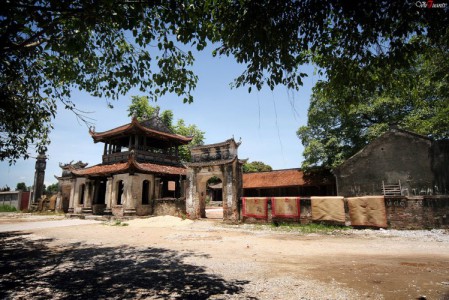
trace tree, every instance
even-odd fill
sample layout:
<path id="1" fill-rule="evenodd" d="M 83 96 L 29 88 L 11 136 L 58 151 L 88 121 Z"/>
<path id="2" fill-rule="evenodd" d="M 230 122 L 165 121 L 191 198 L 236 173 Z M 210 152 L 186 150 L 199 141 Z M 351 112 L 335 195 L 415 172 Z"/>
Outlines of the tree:
<path id="1" fill-rule="evenodd" d="M 154 107 L 149 104 L 149 97 L 147 96 L 131 96 L 131 103 L 128 108 L 128 116 L 131 117 L 136 117 L 139 121 L 147 119 L 152 116 L 159 107 L 158 106 Z"/>
<path id="2" fill-rule="evenodd" d="M 149 104 L 150 98 L 147 96 L 131 96 L 132 102 L 128 108 L 128 112 L 129 112 L 128 116 L 130 117 L 135 116 L 139 120 L 145 120 L 156 114 L 161 118 L 162 121 L 167 128 L 174 131 L 173 124 L 173 113 L 171 110 L 167 110 L 163 111 L 159 116 L 160 107 L 155 105 L 154 107 Z"/>
<path id="3" fill-rule="evenodd" d="M 22 191 L 28 191 L 28 189 L 25 183 L 23 182 L 19 182 L 21 183 L 17 183 L 16 190 L 17 191 L 21 190 Z"/>
<path id="4" fill-rule="evenodd" d="M 205 132 L 201 131 L 195 124 L 186 125 L 184 119 L 178 119 L 176 124 L 174 128 L 174 132 L 181 135 L 185 136 L 189 136 L 193 137 L 193 138 L 189 145 L 179 147 L 179 154 L 180 158 L 184 161 L 190 161 L 191 157 L 189 148 L 193 146 L 198 146 L 204 144 L 204 136 Z"/>
<path id="5" fill-rule="evenodd" d="M 71 0 L 52 1 L 46 0 L 21 0 L 3 2 L 0 14 L 0 96 L 1 100 L 0 113 L 0 160 L 8 159 L 11 163 L 20 157 L 28 157 L 28 146 L 35 145 L 41 152 L 49 144 L 48 135 L 52 127 L 51 122 L 55 115 L 58 101 L 68 109 L 72 110 L 82 118 L 82 113 L 70 99 L 71 90 L 75 88 L 86 91 L 94 96 L 116 99 L 120 95 L 126 94 L 131 88 L 136 87 L 156 98 L 168 92 L 178 95 L 186 102 L 192 101 L 191 90 L 195 87 L 197 78 L 189 68 L 193 61 L 192 53 L 183 51 L 172 42 L 177 39 L 193 39 L 199 24 L 187 24 L 182 6 L 173 1 L 165 3 L 154 1 L 121 1 L 101 0 L 97 1 Z"/>
<path id="6" fill-rule="evenodd" d="M 308 115 L 308 125 L 300 128 L 297 133 L 305 147 L 303 168 L 308 169 L 318 166 L 334 168 L 361 149 L 368 143 L 386 131 L 392 125 L 424 135 L 438 139 L 449 137 L 449 93 L 446 88 L 449 83 L 449 64 L 447 58 L 449 54 L 449 47 L 430 47 L 426 52 L 420 55 L 416 55 L 412 66 L 399 69 L 392 69 L 388 66 L 379 67 L 375 72 L 371 72 L 371 85 L 376 88 L 370 88 L 349 84 L 342 84 L 337 88 L 332 79 L 318 83 L 314 88 Z"/>
<path id="7" fill-rule="evenodd" d="M 280 84 L 293 89 L 299 89 L 306 74 L 301 69 L 304 64 L 314 62 L 322 73 L 334 82 L 369 83 L 368 78 L 354 71 L 360 66 L 376 67 L 390 65 L 395 68 L 407 65 L 412 54 L 421 52 L 428 45 L 443 45 L 449 17 L 447 8 L 424 8 L 420 1 L 326 1 L 220 0 L 146 1 L 99 0 L 94 2 L 83 0 L 20 0 L 4 2 L 0 14 L 0 115 L 0 160 L 14 161 L 20 157 L 28 157 L 28 146 L 35 145 L 41 152 L 49 143 L 48 136 L 57 105 L 61 104 L 82 116 L 70 96 L 72 88 L 83 90 L 95 96 L 115 99 L 135 86 L 155 99 L 167 93 L 175 93 L 185 102 L 193 101 L 191 92 L 196 86 L 197 78 L 190 68 L 194 60 L 192 52 L 179 47 L 202 49 L 211 41 L 215 46 L 212 54 L 232 56 L 239 62 L 246 65 L 246 70 L 233 81 L 236 87 L 247 85 L 261 89 L 265 83 L 272 89 Z"/>
<path id="8" fill-rule="evenodd" d="M 243 168 L 243 172 L 246 173 L 255 172 L 259 172 L 272 171 L 272 167 L 260 161 L 254 161 L 250 163 L 244 163 Z"/>
<path id="9" fill-rule="evenodd" d="M 54 183 L 45 188 L 45 194 L 50 195 L 52 195 L 58 193 L 59 187 L 59 183 Z"/>
<path id="10" fill-rule="evenodd" d="M 193 138 L 189 145 L 184 146 L 180 146 L 178 150 L 179 156 L 183 161 L 190 161 L 190 152 L 189 147 L 193 146 L 204 145 L 204 132 L 202 131 L 194 124 L 186 125 L 184 119 L 178 119 L 176 124 L 173 124 L 173 120 L 174 116 L 172 110 L 165 110 L 160 113 L 160 117 L 165 126 L 174 133 L 185 136 L 191 136 Z M 128 108 L 129 116 L 136 116 L 138 120 L 145 120 L 152 116 L 156 113 L 159 114 L 160 108 L 159 106 L 151 106 L 149 103 L 149 96 L 132 96 L 132 102 Z"/>

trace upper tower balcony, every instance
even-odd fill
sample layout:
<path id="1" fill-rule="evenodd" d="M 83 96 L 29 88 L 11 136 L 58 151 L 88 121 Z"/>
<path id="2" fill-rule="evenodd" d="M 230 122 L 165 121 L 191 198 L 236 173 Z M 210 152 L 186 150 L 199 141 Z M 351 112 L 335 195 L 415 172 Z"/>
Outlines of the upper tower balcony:
<path id="1" fill-rule="evenodd" d="M 180 163 L 179 159 L 178 150 L 179 146 L 188 144 L 193 138 L 187 137 L 172 133 L 162 122 L 158 116 L 156 116 L 148 120 L 139 122 L 136 118 L 133 118 L 131 123 L 103 132 L 98 133 L 90 129 L 90 133 L 95 142 L 104 142 L 104 148 L 102 162 L 105 164 L 109 164 L 127 161 L 129 156 L 133 154 L 138 162 L 144 162 L 168 165 L 176 165 Z"/>
<path id="2" fill-rule="evenodd" d="M 109 164 L 121 162 L 126 162 L 130 155 L 134 154 L 136 161 L 143 163 L 145 162 L 150 163 L 162 164 L 169 165 L 175 165 L 179 164 L 179 157 L 176 148 L 174 152 L 170 149 L 167 151 L 159 149 L 145 149 L 142 147 L 138 147 L 141 149 L 132 149 L 122 148 L 111 145 L 113 150 L 119 148 L 121 152 L 106 152 L 106 154 L 103 154 L 102 159 L 103 164 Z"/>

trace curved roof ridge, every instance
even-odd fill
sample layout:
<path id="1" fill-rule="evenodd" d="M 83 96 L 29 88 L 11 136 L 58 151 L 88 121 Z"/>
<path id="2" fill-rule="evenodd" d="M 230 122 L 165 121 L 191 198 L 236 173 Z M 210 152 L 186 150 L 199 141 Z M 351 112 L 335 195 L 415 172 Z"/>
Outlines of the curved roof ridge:
<path id="1" fill-rule="evenodd" d="M 193 138 L 191 137 L 187 137 L 177 134 L 173 133 L 169 133 L 150 128 L 146 126 L 140 122 L 134 117 L 131 123 L 126 124 L 103 132 L 95 132 L 94 129 L 89 128 L 89 132 L 95 142 L 99 142 L 104 140 L 106 138 L 110 137 L 130 131 L 134 128 L 136 128 L 144 133 L 148 133 L 153 135 L 157 135 L 176 140 L 183 144 L 189 143 Z"/>
<path id="2" fill-rule="evenodd" d="M 209 148 L 218 147 L 226 145 L 233 143 L 238 147 L 241 143 L 242 142 L 236 142 L 233 137 L 222 142 L 211 144 L 200 145 L 192 147 L 191 149 L 198 149 Z"/>

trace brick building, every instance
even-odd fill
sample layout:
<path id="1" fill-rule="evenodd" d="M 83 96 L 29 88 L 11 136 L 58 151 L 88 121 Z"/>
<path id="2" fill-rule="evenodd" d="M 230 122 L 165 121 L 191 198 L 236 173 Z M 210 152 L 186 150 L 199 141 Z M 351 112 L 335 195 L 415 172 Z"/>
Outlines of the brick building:
<path id="1" fill-rule="evenodd" d="M 406 196 L 449 194 L 449 141 L 436 141 L 424 136 L 408 131 L 396 128 L 391 129 L 370 143 L 360 151 L 348 159 L 341 165 L 333 171 L 335 175 L 337 184 L 337 194 L 343 196 L 380 195 L 389 193 Z"/>
<path id="2" fill-rule="evenodd" d="M 294 169 L 288 169 L 263 172 L 245 173 L 243 175 L 243 195 L 246 197 L 264 197 L 289 196 L 334 195 L 336 191 L 335 188 L 335 180 L 333 175 L 328 171 L 317 171 L 305 174 L 301 169 L 296 168 Z"/>

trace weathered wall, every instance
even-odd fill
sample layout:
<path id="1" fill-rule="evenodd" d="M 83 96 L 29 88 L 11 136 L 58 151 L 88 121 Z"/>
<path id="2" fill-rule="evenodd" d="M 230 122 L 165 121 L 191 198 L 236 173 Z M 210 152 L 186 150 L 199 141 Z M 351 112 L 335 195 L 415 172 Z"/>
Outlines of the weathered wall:
<path id="1" fill-rule="evenodd" d="M 385 197 L 385 204 L 388 228 L 397 229 L 419 229 L 442 228 L 449 228 L 449 196 L 417 196 L 411 197 L 399 196 Z M 284 222 L 294 222 L 304 224 L 312 223 L 311 204 L 311 200 L 302 198 L 300 202 L 300 207 L 301 211 L 299 220 L 279 219 L 273 219 L 271 215 L 271 204 L 269 201 L 268 214 L 268 220 L 258 220 L 251 218 L 245 219 L 245 222 L 271 222 L 275 221 Z M 346 225 L 350 225 L 350 220 L 348 208 L 345 200 Z"/>
<path id="2" fill-rule="evenodd" d="M 151 203 L 155 196 L 155 177 L 152 175 L 137 173 L 132 175 L 128 174 L 118 174 L 113 176 L 109 188 L 106 194 L 106 203 L 109 203 L 112 214 L 116 216 L 137 214 L 138 215 L 148 215 L 152 213 L 152 207 Z M 142 195 L 143 183 L 146 179 L 149 183 L 149 204 L 142 204 Z M 118 189 L 120 180 L 123 182 L 123 192 L 121 196 L 121 204 L 118 204 Z"/>
<path id="3" fill-rule="evenodd" d="M 241 196 L 242 192 L 242 175 L 241 166 L 237 158 L 233 162 L 221 165 L 214 165 L 199 167 L 189 168 L 187 172 L 187 179 L 188 183 L 187 188 L 187 211 L 188 217 L 194 219 L 206 217 L 205 208 L 207 193 L 207 181 L 214 176 L 218 177 L 222 182 L 222 196 L 223 218 L 225 220 L 238 220 L 238 200 Z"/>
<path id="4" fill-rule="evenodd" d="M 128 204 L 128 209 L 135 209 L 137 215 L 148 215 L 152 213 L 152 208 L 151 203 L 154 198 L 154 188 L 155 184 L 153 175 L 145 174 L 135 174 L 132 176 L 130 176 L 130 180 L 132 180 L 131 193 L 131 198 Z M 149 183 L 149 204 L 142 204 L 142 197 L 143 183 L 146 179 Z"/>
<path id="5" fill-rule="evenodd" d="M 334 171 L 337 181 L 338 195 L 345 196 L 377 195 L 382 194 L 382 180 L 387 184 L 396 184 L 400 181 L 404 195 L 410 195 L 419 194 L 423 192 L 427 193 L 433 189 L 434 178 L 431 167 L 431 140 L 402 131 L 390 131 L 380 137 L 372 142 L 361 151 L 349 159 L 341 166 Z"/>
<path id="6" fill-rule="evenodd" d="M 449 228 L 449 196 L 423 196 L 421 197 L 412 197 L 408 198 L 404 197 L 396 197 L 386 198 L 387 220 L 390 228 L 405 229 L 419 229 L 442 228 Z"/>
<path id="7" fill-rule="evenodd" d="M 68 178 L 59 178 L 58 182 L 59 186 L 59 193 L 56 207 L 56 211 L 60 212 L 64 212 L 67 213 L 69 209 L 70 203 L 70 197 L 74 179 Z"/>
<path id="8" fill-rule="evenodd" d="M 235 144 L 229 143 L 220 143 L 215 145 L 217 146 L 211 145 L 205 145 L 196 147 L 191 149 L 192 162 L 203 162 L 221 160 L 229 159 L 237 155 L 237 148 Z"/>
<path id="9" fill-rule="evenodd" d="M 185 164 L 188 166 L 187 173 L 186 198 L 186 209 L 188 217 L 194 219 L 205 217 L 206 184 L 207 180 L 213 176 L 219 177 L 222 181 L 223 219 L 237 221 L 238 219 L 238 200 L 241 196 L 242 184 L 242 175 L 241 168 L 242 162 L 238 160 L 237 153 L 237 149 L 240 143 L 236 143 L 232 138 L 222 143 L 198 146 L 191 149 L 191 154 L 192 162 Z"/>
<path id="10" fill-rule="evenodd" d="M 84 178 L 76 178 L 74 182 L 73 183 L 73 187 L 71 191 L 70 207 L 69 211 L 74 212 L 72 213 L 78 214 L 82 213 L 82 210 L 86 202 L 87 192 L 87 184 L 86 186 L 84 194 L 83 203 L 81 203 L 81 199 L 80 189 L 83 184 L 86 184 L 86 179 Z"/>
<path id="11" fill-rule="evenodd" d="M 92 214 L 96 215 L 100 215 L 104 214 L 106 208 L 106 204 L 93 204 L 92 207 Z"/>
<path id="12" fill-rule="evenodd" d="M 433 143 L 431 151 L 432 155 L 432 170 L 434 174 L 434 180 L 433 184 L 434 188 L 434 192 L 437 194 L 442 194 L 449 195 L 449 140 L 436 141 L 438 142 Z"/>
<path id="13" fill-rule="evenodd" d="M 156 216 L 161 216 L 168 215 L 172 216 L 181 217 L 186 215 L 186 204 L 185 199 L 158 199 L 154 201 L 154 213 L 152 213 Z"/>
<path id="14" fill-rule="evenodd" d="M 215 176 L 221 180 L 225 187 L 224 180 L 223 172 L 224 166 L 210 166 L 205 168 L 197 169 L 196 178 L 196 188 L 199 205 L 199 216 L 203 218 L 207 216 L 205 210 L 206 206 L 207 188 L 207 181 L 211 178 Z M 226 189 L 222 189 L 223 199 L 227 198 L 226 197 Z"/>
<path id="15" fill-rule="evenodd" d="M 69 181 L 62 187 L 61 192 L 62 198 L 69 193 L 71 199 L 69 212 L 77 214 L 85 213 L 102 214 L 112 214 L 116 216 L 138 215 L 141 216 L 153 214 L 153 203 L 158 193 L 156 186 L 158 182 L 154 175 L 150 174 L 142 174 L 136 173 L 132 175 L 128 174 L 117 174 L 113 176 L 105 178 L 106 182 L 105 199 L 98 199 L 99 203 L 92 204 L 95 194 L 95 189 L 99 189 L 98 181 L 90 180 L 80 177 Z M 149 183 L 148 192 L 148 204 L 142 204 L 143 193 L 143 183 L 146 179 Z M 119 182 L 123 181 L 123 192 L 121 196 L 121 204 L 118 203 Z M 83 184 L 85 185 L 85 189 L 83 203 L 80 203 L 80 191 Z"/>
<path id="16" fill-rule="evenodd" d="M 110 208 L 113 215 L 118 216 L 123 216 L 128 214 L 129 212 L 133 213 L 137 212 L 135 208 L 137 200 L 137 193 L 132 189 L 136 188 L 139 191 L 139 187 L 134 183 L 135 179 L 134 177 L 139 177 L 137 176 L 131 176 L 128 173 L 124 174 L 117 174 L 112 177 L 110 188 L 111 189 L 110 194 L 109 202 L 106 203 L 110 203 Z M 119 184 L 121 180 L 123 184 L 123 189 L 121 195 L 119 193 Z"/>
<path id="17" fill-rule="evenodd" d="M 20 206 L 21 198 L 22 191 L 8 191 L 6 192 L 0 192 L 0 205 L 8 205 L 12 207 L 14 207 L 18 210 L 20 210 Z"/>

